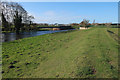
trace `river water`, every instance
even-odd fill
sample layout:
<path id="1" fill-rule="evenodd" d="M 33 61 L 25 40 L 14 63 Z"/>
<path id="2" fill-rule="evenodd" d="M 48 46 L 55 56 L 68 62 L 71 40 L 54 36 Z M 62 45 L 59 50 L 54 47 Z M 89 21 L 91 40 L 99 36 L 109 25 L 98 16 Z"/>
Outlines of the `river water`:
<path id="1" fill-rule="evenodd" d="M 7 42 L 16 40 L 24 38 L 36 36 L 40 35 L 53 33 L 58 32 L 69 31 L 67 30 L 58 30 L 54 31 L 50 30 L 52 31 L 35 31 L 27 32 L 23 32 L 19 34 L 13 33 L 3 33 L 1 34 L 1 38 L 2 42 Z"/>

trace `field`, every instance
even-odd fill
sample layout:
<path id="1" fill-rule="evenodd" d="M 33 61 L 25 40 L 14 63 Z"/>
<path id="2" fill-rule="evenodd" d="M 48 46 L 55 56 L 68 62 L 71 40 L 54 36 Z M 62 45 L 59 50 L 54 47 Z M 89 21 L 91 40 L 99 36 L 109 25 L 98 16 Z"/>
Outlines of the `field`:
<path id="1" fill-rule="evenodd" d="M 94 28 L 93 26 L 93 28 L 86 30 L 79 30 L 64 32 L 48 34 L 34 37 L 26 38 L 10 42 L 6 42 L 2 44 L 2 64 L 3 71 L 2 69 L 3 78 L 89 78 L 117 78 L 118 76 L 118 47 L 119 45 L 116 36 L 112 35 L 112 33 L 108 32 L 107 28 L 102 28 L 98 27 Z M 117 28 L 109 28 L 109 30 L 115 32 L 117 35 Z"/>
<path id="2" fill-rule="evenodd" d="M 113 32 L 117 35 L 120 36 L 119 31 L 118 33 L 119 29 L 117 28 L 109 28 L 107 29 Z"/>

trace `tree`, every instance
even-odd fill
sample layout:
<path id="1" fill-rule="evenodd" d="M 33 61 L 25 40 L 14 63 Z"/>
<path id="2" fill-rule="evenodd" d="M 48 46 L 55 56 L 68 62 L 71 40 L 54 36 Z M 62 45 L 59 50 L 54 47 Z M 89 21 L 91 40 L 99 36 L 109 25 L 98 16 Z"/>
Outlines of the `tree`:
<path id="1" fill-rule="evenodd" d="M 7 2 L 5 6 L 4 3 L 0 1 L 0 19 L 1 17 L 0 22 L 1 24 L 3 29 L 6 31 L 8 31 L 9 27 L 7 19 L 8 17 L 7 18 L 6 14 L 8 10 L 6 10 L 7 5 L 8 6 Z"/>
<path id="2" fill-rule="evenodd" d="M 4 29 L 5 30 L 7 31 L 8 29 L 8 22 L 7 22 L 5 17 L 4 16 L 3 11 L 1 14 L 2 26 Z"/>
<path id="3" fill-rule="evenodd" d="M 94 18 L 92 25 L 95 25 L 95 20 Z"/>
<path id="4" fill-rule="evenodd" d="M 73 28 L 79 29 L 80 24 L 78 23 L 74 23 L 70 24 Z"/>
<path id="5" fill-rule="evenodd" d="M 27 17 L 27 15 L 28 17 L 27 12 L 20 4 L 16 3 L 12 3 L 11 5 L 12 7 L 12 11 L 14 18 L 13 16 L 13 21 L 16 31 L 16 33 L 19 33 L 21 28 L 24 26 L 21 24 L 26 23 Z"/>
<path id="6" fill-rule="evenodd" d="M 98 23 L 94 23 L 94 26 L 98 26 L 99 24 Z"/>
<path id="7" fill-rule="evenodd" d="M 32 24 L 33 22 L 34 17 L 32 15 L 28 15 L 26 20 L 25 23 L 24 29 L 28 30 L 32 30 L 33 28 Z"/>
<path id="8" fill-rule="evenodd" d="M 112 23 L 106 23 L 104 24 L 108 27 L 110 27 Z"/>
<path id="9" fill-rule="evenodd" d="M 90 20 L 83 19 L 83 21 L 79 24 L 82 25 L 83 27 L 87 27 L 88 29 L 89 21 Z"/>
<path id="10" fill-rule="evenodd" d="M 22 16 L 20 15 L 18 15 L 18 11 L 16 11 L 16 15 L 14 17 L 14 23 L 17 35 L 18 34 L 19 34 L 20 29 L 22 26 Z"/>
<path id="11" fill-rule="evenodd" d="M 31 16 L 32 17 L 28 16 L 28 15 L 27 11 L 19 4 L 14 2 L 0 2 L 0 9 L 2 13 L 1 14 L 3 13 L 5 15 L 1 15 L 2 17 L 0 18 L 5 18 L 1 20 L 5 20 L 1 22 L 5 22 L 5 21 L 9 23 L 10 24 L 16 25 L 15 26 L 16 32 L 19 33 L 21 27 L 22 28 L 23 27 L 22 24 L 26 24 L 28 21 L 31 25 L 32 21 L 31 18 L 33 17 Z"/>
<path id="12" fill-rule="evenodd" d="M 30 25 L 31 25 L 33 21 L 32 21 L 34 18 L 35 17 L 31 15 L 29 16 L 28 17 L 28 21 Z"/>

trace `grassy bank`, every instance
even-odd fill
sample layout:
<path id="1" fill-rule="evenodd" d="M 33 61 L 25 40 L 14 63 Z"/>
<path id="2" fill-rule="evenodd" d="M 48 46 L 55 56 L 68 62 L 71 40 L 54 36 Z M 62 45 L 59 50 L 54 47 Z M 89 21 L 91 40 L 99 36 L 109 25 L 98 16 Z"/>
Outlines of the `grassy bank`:
<path id="1" fill-rule="evenodd" d="M 85 78 L 89 77 L 94 78 L 92 77 L 99 78 L 117 78 L 118 64 L 118 44 L 116 40 L 111 36 L 107 30 L 107 28 L 90 28 L 92 29 L 84 30 L 80 30 L 65 32 L 49 34 L 34 37 L 26 38 L 18 40 L 11 42 L 7 42 L 3 43 L 2 51 L 3 65 L 3 69 L 2 74 L 3 72 L 3 78 L 12 78 L 21 77 L 28 78 L 32 77 L 47 78 L 73 78 L 71 77 L 78 78 Z"/>
<path id="2" fill-rule="evenodd" d="M 117 35 L 120 36 L 119 32 L 119 28 L 109 28 L 107 29 L 113 32 Z"/>

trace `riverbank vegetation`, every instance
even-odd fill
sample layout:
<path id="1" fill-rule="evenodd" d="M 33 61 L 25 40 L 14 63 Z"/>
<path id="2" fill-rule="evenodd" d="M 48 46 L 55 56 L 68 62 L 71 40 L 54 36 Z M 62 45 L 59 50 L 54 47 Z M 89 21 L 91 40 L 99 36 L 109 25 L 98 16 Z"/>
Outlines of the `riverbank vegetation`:
<path id="1" fill-rule="evenodd" d="M 23 7 L 19 4 L 15 2 L 0 2 L 0 7 L 1 9 L 0 16 L 1 14 L 0 19 L 2 23 L 3 24 L 0 24 L 1 29 L 2 27 L 2 32 L 6 33 L 7 32 L 16 32 L 18 34 L 21 32 L 29 31 L 33 31 L 46 30 L 51 30 L 50 28 L 45 28 L 47 27 L 58 27 L 60 26 L 50 25 L 46 23 L 40 23 L 42 24 L 34 23 L 33 21 L 34 17 L 33 15 L 29 15 L 29 13 L 23 8 L 25 7 Z M 65 28 L 69 26 L 64 26 L 63 25 L 64 29 L 67 29 Z M 46 27 L 44 28 L 46 29 L 42 29 L 39 27 Z"/>
<path id="2" fill-rule="evenodd" d="M 30 24 L 32 24 L 32 20 L 35 18 L 31 15 L 28 15 L 28 13 L 20 4 L 13 2 L 0 2 L 1 13 L 0 11 L 1 16 L 0 16 L 2 24 L 1 23 L 2 27 L 2 31 L 5 32 L 14 32 L 19 33 L 21 31 L 27 30 L 31 30 L 35 28 L 35 24 L 34 26 Z"/>
<path id="3" fill-rule="evenodd" d="M 37 24 L 39 23 L 34 23 L 33 20 L 34 20 L 34 16 L 33 15 L 29 15 L 29 14 L 20 4 L 13 2 L 0 2 L 1 13 L 0 11 L 1 16 L 0 16 L 2 24 L 0 24 L 0 28 L 2 28 L 2 32 L 5 33 L 13 32 L 20 33 L 18 32 L 34 31 L 53 30 L 62 30 L 60 29 L 53 29 L 49 27 L 54 27 L 56 28 L 61 27 L 63 29 L 79 29 L 79 27 L 84 27 L 86 28 L 95 26 L 100 25 L 102 24 L 97 23 L 96 24 L 94 19 L 93 23 L 89 23 L 89 20 L 83 19 L 83 21 L 79 23 L 64 24 L 60 24 L 56 23 L 55 24 L 41 23 Z M 112 24 L 113 23 L 104 23 L 101 25 L 105 25 L 108 26 Z M 40 27 L 44 27 L 44 28 L 40 28 Z M 47 27 L 48 27 L 50 28 L 45 28 Z"/>
<path id="4" fill-rule="evenodd" d="M 2 52 L 2 59 L 3 57 L 2 66 L 3 66 L 2 73 L 2 77 L 5 78 L 118 78 L 118 48 L 119 44 L 118 43 L 113 36 L 108 32 L 108 28 L 104 27 L 98 26 L 99 27 L 94 27 L 90 29 L 86 30 L 77 30 L 65 32 L 55 33 L 38 36 L 34 37 L 26 38 L 9 42 L 5 42 L 3 43 Z M 115 28 L 109 28 L 112 31 L 117 32 Z"/>
<path id="5" fill-rule="evenodd" d="M 21 5 L 15 2 L 0 2 L 0 11 L 1 9 L 0 16 L 1 14 L 0 19 L 2 23 L 0 26 L 2 29 L 3 34 L 6 33 L 13 32 L 17 33 L 15 36 L 21 32 L 38 31 L 54 30 L 73 29 L 77 29 L 69 31 L 71 30 L 64 32 L 60 32 L 48 34 L 32 37 L 21 39 L 9 42 L 3 42 L 2 45 L 2 54 L 0 58 L 3 61 L 0 61 L 0 66 L 1 64 L 2 65 L 2 69 L 1 73 L 3 78 L 118 78 L 118 49 L 120 46 L 119 41 L 120 43 L 120 34 L 118 34 L 118 24 L 106 23 L 95 23 L 94 19 L 93 23 L 89 23 L 89 20 L 83 19 L 83 21 L 78 23 L 64 24 L 52 23 L 54 24 L 42 23 L 35 23 L 33 22 L 34 18 L 34 16 L 29 14 Z M 83 30 L 82 31 L 80 27 L 87 28 L 87 29 Z M 90 28 L 88 29 L 88 27 L 92 27 Z M 0 67 L 1 70 L 1 66 Z"/>

